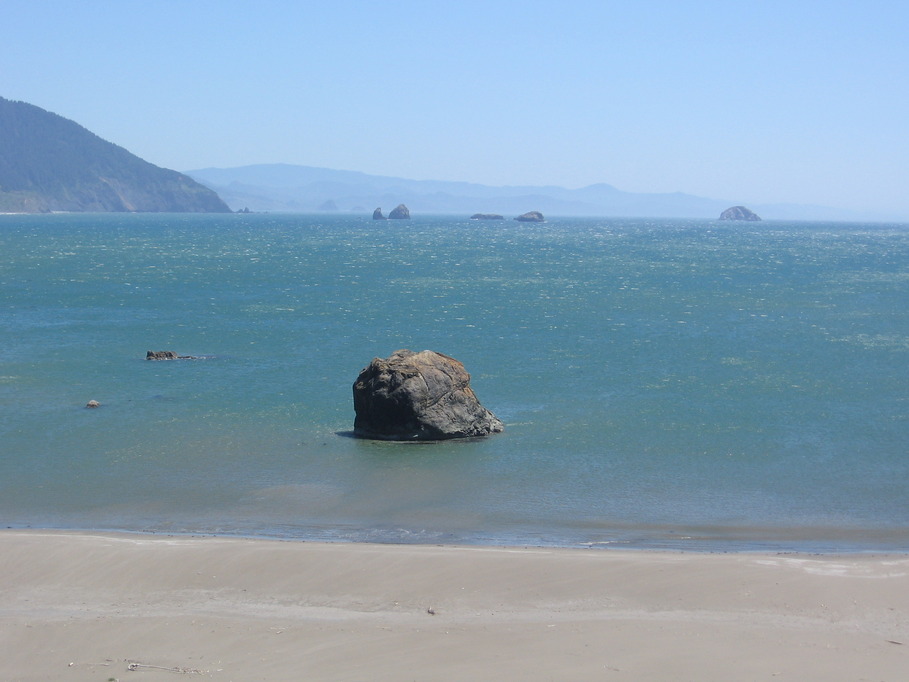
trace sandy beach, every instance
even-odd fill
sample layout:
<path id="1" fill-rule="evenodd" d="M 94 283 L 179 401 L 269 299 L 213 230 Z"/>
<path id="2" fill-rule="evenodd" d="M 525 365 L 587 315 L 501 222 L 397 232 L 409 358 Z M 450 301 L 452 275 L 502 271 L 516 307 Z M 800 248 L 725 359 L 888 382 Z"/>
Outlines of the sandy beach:
<path id="1" fill-rule="evenodd" d="M 38 531 L 4 531 L 0 533 L 0 679 L 12 681 L 174 680 L 183 677 L 242 682 L 257 680 L 829 680 L 904 680 L 909 670 L 909 556 L 837 556 L 669 553 L 562 549 L 334 544 L 258 540 Z"/>

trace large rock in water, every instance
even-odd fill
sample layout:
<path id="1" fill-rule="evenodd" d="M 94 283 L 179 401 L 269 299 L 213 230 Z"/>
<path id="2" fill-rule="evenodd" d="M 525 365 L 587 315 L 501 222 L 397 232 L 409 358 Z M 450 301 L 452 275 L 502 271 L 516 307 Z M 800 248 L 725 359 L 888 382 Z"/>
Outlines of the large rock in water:
<path id="1" fill-rule="evenodd" d="M 749 209 L 743 206 L 735 206 L 727 209 L 721 213 L 719 220 L 731 220 L 754 221 L 761 221 L 760 217 Z"/>
<path id="2" fill-rule="evenodd" d="M 373 219 L 376 220 L 384 220 L 386 219 L 384 215 L 382 213 L 381 207 L 374 209 L 373 215 Z"/>
<path id="3" fill-rule="evenodd" d="M 505 430 L 503 423 L 480 404 L 469 384 L 470 378 L 462 363 L 448 356 L 429 350 L 414 352 L 406 349 L 397 351 L 385 359 L 375 358 L 359 375 L 353 386 L 355 416 L 354 433 L 358 437 L 388 440 L 432 440 L 484 436 Z"/>
<path id="4" fill-rule="evenodd" d="M 536 211 L 530 211 L 515 218 L 513 220 L 524 222 L 545 222 L 545 218 L 540 212 Z"/>

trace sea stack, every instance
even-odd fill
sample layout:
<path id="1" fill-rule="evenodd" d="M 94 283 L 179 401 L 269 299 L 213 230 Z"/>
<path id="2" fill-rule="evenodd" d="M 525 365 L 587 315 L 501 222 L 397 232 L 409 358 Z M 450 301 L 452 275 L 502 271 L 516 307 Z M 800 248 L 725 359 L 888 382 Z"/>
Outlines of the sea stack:
<path id="1" fill-rule="evenodd" d="M 388 218 L 391 219 L 409 219 L 411 216 L 408 208 L 404 204 L 400 204 L 390 212 Z"/>
<path id="2" fill-rule="evenodd" d="M 357 437 L 384 440 L 440 440 L 484 436 L 503 431 L 503 423 L 480 404 L 469 384 L 470 378 L 462 363 L 448 356 L 429 350 L 418 352 L 403 349 L 395 352 L 385 359 L 375 358 L 360 373 L 353 385 L 353 397 L 355 413 L 354 433 Z"/>
<path id="3" fill-rule="evenodd" d="M 386 218 L 383 214 L 381 208 L 381 207 L 375 209 L 372 216 L 374 220 L 385 220 Z"/>
<path id="4" fill-rule="evenodd" d="M 749 209 L 743 206 L 735 206 L 727 209 L 721 213 L 719 220 L 725 221 L 729 220 L 738 221 L 761 221 L 760 217 Z"/>

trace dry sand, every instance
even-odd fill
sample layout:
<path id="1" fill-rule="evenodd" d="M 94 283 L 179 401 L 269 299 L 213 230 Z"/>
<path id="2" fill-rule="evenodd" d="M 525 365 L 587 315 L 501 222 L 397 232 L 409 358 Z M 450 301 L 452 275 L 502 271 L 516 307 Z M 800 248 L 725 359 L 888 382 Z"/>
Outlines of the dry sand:
<path id="1" fill-rule="evenodd" d="M 20 531 L 1 531 L 0 544 L 0 680 L 149 681 L 206 678 L 225 681 L 380 680 L 697 680 L 909 680 L 909 557 L 662 553 L 590 550 L 328 544 L 237 539 Z"/>

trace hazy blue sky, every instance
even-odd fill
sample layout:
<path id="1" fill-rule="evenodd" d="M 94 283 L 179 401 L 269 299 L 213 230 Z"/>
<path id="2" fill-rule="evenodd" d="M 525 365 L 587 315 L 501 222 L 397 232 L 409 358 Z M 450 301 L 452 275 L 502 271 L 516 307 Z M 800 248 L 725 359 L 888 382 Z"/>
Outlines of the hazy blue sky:
<path id="1" fill-rule="evenodd" d="M 603 181 L 627 191 L 684 192 L 742 203 L 797 202 L 861 209 L 873 207 L 909 217 L 909 4 L 906 0 L 804 1 L 560 1 L 364 2 L 337 0 L 311 2 L 183 0 L 1 0 L 0 96 L 27 101 L 76 121 L 155 164 L 180 170 L 284 162 L 422 179 L 466 180 L 490 184 L 552 184 L 574 188 Z"/>

